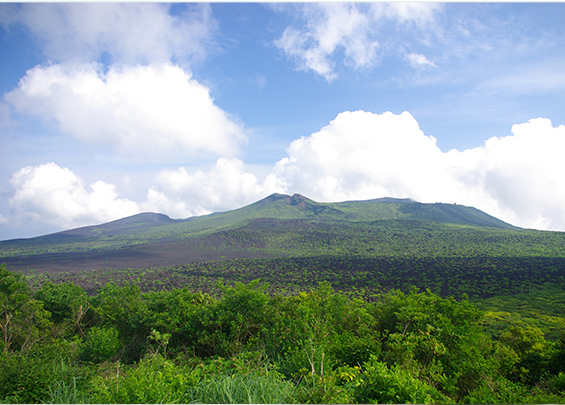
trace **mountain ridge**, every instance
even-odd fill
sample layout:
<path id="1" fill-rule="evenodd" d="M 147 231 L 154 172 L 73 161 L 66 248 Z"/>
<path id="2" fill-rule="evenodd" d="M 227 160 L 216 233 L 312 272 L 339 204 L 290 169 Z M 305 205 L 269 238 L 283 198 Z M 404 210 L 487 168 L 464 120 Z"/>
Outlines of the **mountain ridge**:
<path id="1" fill-rule="evenodd" d="M 274 193 L 258 201 L 236 209 L 180 219 L 172 219 L 166 214 L 151 212 L 144 212 L 105 223 L 75 228 L 41 236 L 16 240 L 31 240 L 39 238 L 56 238 L 64 236 L 115 236 L 120 233 L 131 234 L 151 228 L 171 225 L 182 226 L 188 230 L 211 229 L 220 226 L 232 225 L 239 222 L 262 218 L 287 219 L 313 218 L 324 220 L 365 221 L 399 219 L 409 219 L 474 226 L 480 226 L 504 229 L 521 229 L 472 207 L 456 204 L 434 203 L 421 203 L 409 198 L 382 197 L 374 199 L 324 203 L 317 202 L 301 194 L 296 193 L 292 195 Z"/>
<path id="2" fill-rule="evenodd" d="M 288 219 L 313 218 L 321 220 L 366 221 L 397 219 L 411 219 L 474 226 L 492 227 L 502 229 L 520 229 L 516 227 L 475 208 L 462 205 L 438 203 L 421 203 L 411 199 L 403 199 L 387 197 L 375 199 L 326 203 L 317 202 L 301 194 L 296 193 L 292 195 L 274 193 L 260 200 L 237 209 L 181 219 L 172 219 L 165 214 L 153 213 L 142 213 L 103 224 L 57 232 L 56 235 L 73 235 L 79 230 L 89 230 L 96 234 L 103 233 L 112 234 L 117 231 L 132 233 L 152 227 L 170 226 L 181 227 L 186 231 L 192 231 L 232 225 L 245 221 L 261 218 Z"/>
<path id="3" fill-rule="evenodd" d="M 62 271 L 104 268 L 132 268 L 177 265 L 211 260 L 269 258 L 303 255 L 332 255 L 339 250 L 351 254 L 391 254 L 389 244 L 404 240 L 406 255 L 416 251 L 434 255 L 440 250 L 450 254 L 460 248 L 445 248 L 437 244 L 445 244 L 445 235 L 464 240 L 474 233 L 483 241 L 493 233 L 508 238 L 508 232 L 526 232 L 474 208 L 454 204 L 432 203 L 420 203 L 410 199 L 383 198 L 361 201 L 349 201 L 334 203 L 319 203 L 300 194 L 271 194 L 263 199 L 234 210 L 181 219 L 173 219 L 163 214 L 146 212 L 102 224 L 77 228 L 37 237 L 0 242 L 0 263 L 5 262 L 9 268 L 22 271 Z M 502 253 L 507 250 L 501 245 L 496 248 Z"/>

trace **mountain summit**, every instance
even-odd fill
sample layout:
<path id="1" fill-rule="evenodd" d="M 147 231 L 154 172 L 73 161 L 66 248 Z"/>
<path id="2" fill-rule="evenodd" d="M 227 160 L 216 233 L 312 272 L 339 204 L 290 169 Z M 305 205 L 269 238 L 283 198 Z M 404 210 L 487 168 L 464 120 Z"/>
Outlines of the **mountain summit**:
<path id="1" fill-rule="evenodd" d="M 475 208 L 461 205 L 437 203 L 431 204 L 420 203 L 408 198 L 404 199 L 386 197 L 377 199 L 362 201 L 351 201 L 332 203 L 319 203 L 300 194 L 289 195 L 281 194 L 273 194 L 261 200 L 236 210 L 195 218 L 190 220 L 203 225 L 208 221 L 212 221 L 216 224 L 226 224 L 258 218 L 293 219 L 310 219 L 348 221 L 406 220 L 414 220 L 506 229 L 517 229 L 517 228 Z"/>

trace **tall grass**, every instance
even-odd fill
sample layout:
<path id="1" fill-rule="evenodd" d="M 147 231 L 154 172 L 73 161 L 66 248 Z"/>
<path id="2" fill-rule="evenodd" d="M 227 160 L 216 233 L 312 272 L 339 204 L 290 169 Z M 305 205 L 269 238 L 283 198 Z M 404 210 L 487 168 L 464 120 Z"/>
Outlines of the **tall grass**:
<path id="1" fill-rule="evenodd" d="M 81 404 L 88 403 L 86 395 L 81 390 L 77 389 L 76 378 L 73 378 L 72 382 L 68 383 L 63 381 L 56 381 L 53 385 L 49 387 L 49 395 L 47 399 L 44 403 L 51 404 Z"/>
<path id="2" fill-rule="evenodd" d="M 294 385 L 287 381 L 283 381 L 277 376 L 273 374 L 263 375 L 252 373 L 245 374 L 221 375 L 212 380 L 204 381 L 199 385 L 195 387 L 193 400 L 197 403 L 223 404 L 246 403 L 244 404 L 261 403 L 267 404 L 284 403 L 293 403 Z"/>

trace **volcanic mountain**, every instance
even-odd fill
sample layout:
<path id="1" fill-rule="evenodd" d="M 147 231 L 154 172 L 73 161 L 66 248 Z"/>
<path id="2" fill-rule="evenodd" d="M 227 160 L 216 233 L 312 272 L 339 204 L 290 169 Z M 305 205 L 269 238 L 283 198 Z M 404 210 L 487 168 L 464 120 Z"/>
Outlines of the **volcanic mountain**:
<path id="1" fill-rule="evenodd" d="M 351 245 L 354 239 L 365 234 L 365 244 L 377 245 L 379 230 L 384 226 L 398 228 L 398 232 L 406 233 L 408 229 L 425 229 L 431 235 L 435 232 L 462 232 L 466 230 L 483 230 L 484 235 L 491 235 L 491 231 L 518 231 L 515 227 L 472 207 L 441 203 L 427 204 L 408 199 L 384 198 L 362 201 L 351 201 L 336 203 L 319 203 L 299 194 L 290 195 L 274 194 L 252 204 L 230 211 L 178 220 L 156 213 L 143 213 L 103 224 L 78 228 L 39 237 L 0 242 L 0 263 L 5 262 L 8 269 L 24 271 L 60 271 L 105 268 L 131 268 L 172 265 L 230 258 L 266 258 L 293 255 L 307 245 L 321 246 L 316 240 L 342 241 L 342 247 Z"/>

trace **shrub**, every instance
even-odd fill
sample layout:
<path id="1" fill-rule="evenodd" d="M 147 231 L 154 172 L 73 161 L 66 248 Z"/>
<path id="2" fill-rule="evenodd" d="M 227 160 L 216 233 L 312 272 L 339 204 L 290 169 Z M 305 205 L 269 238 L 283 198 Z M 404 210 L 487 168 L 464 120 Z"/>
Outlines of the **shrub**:
<path id="1" fill-rule="evenodd" d="M 191 387 L 187 373 L 172 362 L 159 355 L 155 355 L 141 360 L 136 366 L 123 368 L 119 362 L 111 364 L 111 369 L 99 374 L 91 382 L 88 394 L 92 403 L 187 403 L 192 402 Z"/>
<path id="2" fill-rule="evenodd" d="M 359 385 L 355 390 L 355 399 L 357 403 L 422 403 L 451 402 L 448 398 L 444 396 L 431 386 L 427 385 L 396 365 L 389 369 L 386 364 L 378 361 L 375 356 L 371 356 L 370 360 L 364 364 L 363 371 Z"/>
<path id="3" fill-rule="evenodd" d="M 121 347 L 121 343 L 118 336 L 118 331 L 112 327 L 98 327 L 94 326 L 88 333 L 86 337 L 81 355 L 82 360 L 94 362 L 101 362 L 110 360 L 115 357 Z"/>

